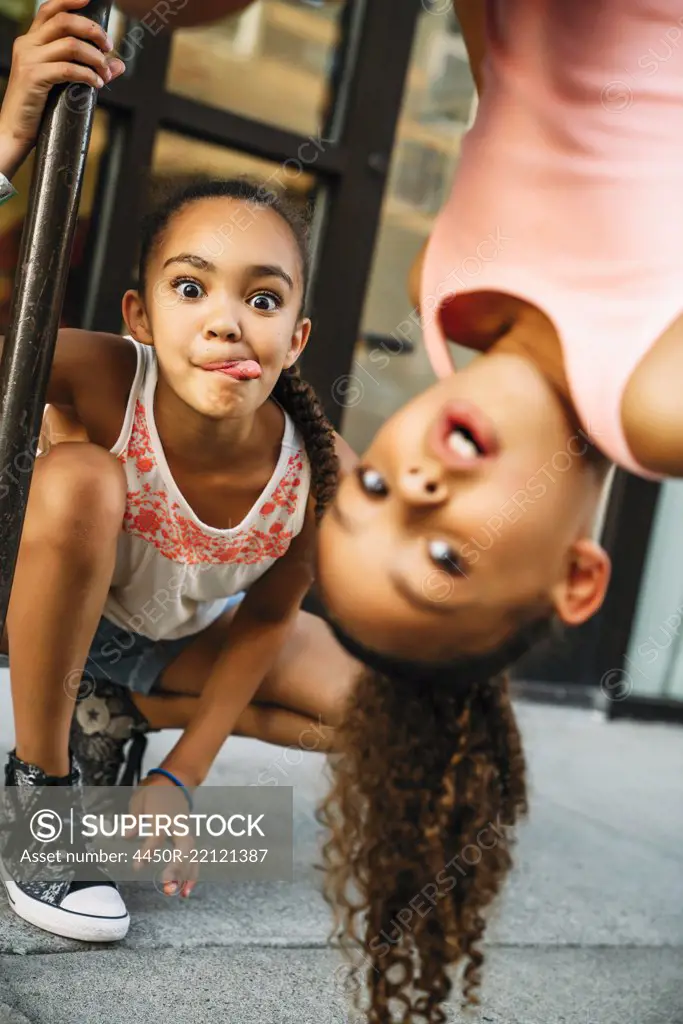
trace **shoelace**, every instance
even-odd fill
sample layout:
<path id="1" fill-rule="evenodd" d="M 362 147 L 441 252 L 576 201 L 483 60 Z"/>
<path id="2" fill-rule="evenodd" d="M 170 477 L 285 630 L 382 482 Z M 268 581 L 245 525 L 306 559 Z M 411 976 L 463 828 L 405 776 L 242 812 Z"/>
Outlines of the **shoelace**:
<path id="1" fill-rule="evenodd" d="M 142 774 L 142 764 L 147 745 L 147 733 L 135 731 L 133 735 L 129 747 L 121 776 L 119 785 L 134 787 L 140 782 Z"/>

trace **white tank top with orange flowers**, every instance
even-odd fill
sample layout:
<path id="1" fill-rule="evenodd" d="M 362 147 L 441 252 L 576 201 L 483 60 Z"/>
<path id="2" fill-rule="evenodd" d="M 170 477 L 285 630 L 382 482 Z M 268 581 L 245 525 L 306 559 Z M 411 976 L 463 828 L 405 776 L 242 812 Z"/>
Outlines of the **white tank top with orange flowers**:
<path id="1" fill-rule="evenodd" d="M 154 398 L 158 376 L 156 353 L 152 347 L 133 342 L 137 350 L 137 368 L 120 436 L 111 451 L 123 465 L 127 481 L 127 504 L 112 583 L 104 608 L 105 617 L 119 627 L 155 640 L 180 638 L 202 631 L 222 613 L 228 598 L 245 591 L 286 552 L 292 540 L 302 530 L 310 486 L 310 465 L 303 441 L 290 416 L 285 411 L 285 428 L 276 470 L 258 500 L 240 524 L 228 529 L 216 529 L 199 520 L 180 492 L 169 470 L 154 420 Z"/>

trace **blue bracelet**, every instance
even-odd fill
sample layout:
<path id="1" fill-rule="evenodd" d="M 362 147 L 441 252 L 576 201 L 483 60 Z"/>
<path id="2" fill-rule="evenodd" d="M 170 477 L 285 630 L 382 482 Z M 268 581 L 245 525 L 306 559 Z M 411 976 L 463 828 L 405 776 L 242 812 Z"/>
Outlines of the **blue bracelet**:
<path id="1" fill-rule="evenodd" d="M 160 775 L 166 777 L 177 786 L 182 789 L 189 805 L 190 811 L 193 811 L 193 799 L 187 787 L 176 777 L 168 771 L 162 768 L 154 768 L 147 772 L 147 777 L 154 775 Z"/>

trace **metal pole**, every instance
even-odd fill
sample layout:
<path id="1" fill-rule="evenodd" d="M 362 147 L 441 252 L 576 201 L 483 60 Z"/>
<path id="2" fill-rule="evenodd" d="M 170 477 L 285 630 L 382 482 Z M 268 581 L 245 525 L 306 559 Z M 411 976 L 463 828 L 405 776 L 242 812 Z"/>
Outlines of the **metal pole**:
<path id="1" fill-rule="evenodd" d="M 22 530 L 71 256 L 86 158 L 97 99 L 95 88 L 74 84 L 54 88 L 49 98 L 36 147 L 34 168 L 11 306 L 9 327 L 0 363 L 0 629 L 4 627 Z M 112 0 L 94 0 L 80 13 L 106 28 Z"/>

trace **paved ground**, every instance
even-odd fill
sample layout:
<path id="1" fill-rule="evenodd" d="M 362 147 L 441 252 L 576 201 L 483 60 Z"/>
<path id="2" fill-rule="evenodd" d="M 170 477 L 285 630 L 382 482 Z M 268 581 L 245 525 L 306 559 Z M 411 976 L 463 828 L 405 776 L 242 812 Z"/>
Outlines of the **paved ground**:
<path id="1" fill-rule="evenodd" d="M 470 1020 L 495 1024 L 683 1024 L 683 729 L 603 720 L 599 713 L 534 705 L 519 705 L 532 773 L 533 814 L 520 839 L 517 868 L 489 937 L 483 1009 Z M 189 901 L 164 898 L 150 884 L 124 888 L 133 921 L 128 939 L 116 948 L 89 948 L 31 929 L 11 914 L 0 894 L 0 1024 L 127 1024 L 136 1019 L 148 1024 L 199 1024 L 216 1019 L 251 1024 L 356 1024 L 357 1018 L 347 1007 L 342 962 L 326 942 L 330 916 L 319 894 L 319 877 L 314 868 L 318 837 L 311 813 L 324 786 L 322 757 L 232 739 L 214 770 L 212 783 L 249 784 L 268 766 L 295 789 L 295 881 L 228 887 L 202 883 Z M 5 674 L 0 675 L 0 751 L 8 749 L 13 737 Z M 156 739 L 154 757 L 174 741 L 171 735 Z M 453 1007 L 452 1024 L 462 1019 Z"/>

